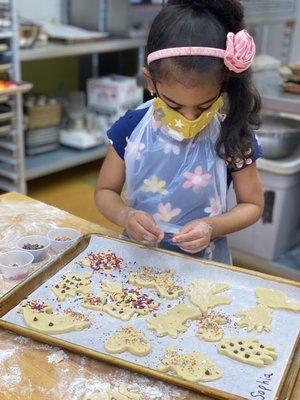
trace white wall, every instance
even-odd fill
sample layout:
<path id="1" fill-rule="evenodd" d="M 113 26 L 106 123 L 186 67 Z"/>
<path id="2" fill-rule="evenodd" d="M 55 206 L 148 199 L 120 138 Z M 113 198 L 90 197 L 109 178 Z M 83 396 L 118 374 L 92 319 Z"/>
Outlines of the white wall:
<path id="1" fill-rule="evenodd" d="M 295 32 L 293 45 L 291 57 L 291 62 L 300 62 L 300 0 L 297 0 L 297 8 L 296 23 L 296 27 Z"/>
<path id="2" fill-rule="evenodd" d="M 53 21 L 61 21 L 61 0 L 16 0 L 18 15 L 25 18 L 35 21 L 44 21 L 48 22 Z"/>

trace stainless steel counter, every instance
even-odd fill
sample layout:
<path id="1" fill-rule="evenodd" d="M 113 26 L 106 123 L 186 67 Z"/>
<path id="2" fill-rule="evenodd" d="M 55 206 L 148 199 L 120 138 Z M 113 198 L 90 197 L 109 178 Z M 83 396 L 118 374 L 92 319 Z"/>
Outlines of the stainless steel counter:
<path id="1" fill-rule="evenodd" d="M 262 97 L 263 108 L 267 110 L 272 110 L 280 112 L 292 113 L 300 115 L 300 95 L 296 94 L 290 94 L 283 91 L 281 87 L 282 79 L 280 75 L 275 71 L 264 71 L 262 72 L 257 72 L 253 74 L 256 86 Z"/>

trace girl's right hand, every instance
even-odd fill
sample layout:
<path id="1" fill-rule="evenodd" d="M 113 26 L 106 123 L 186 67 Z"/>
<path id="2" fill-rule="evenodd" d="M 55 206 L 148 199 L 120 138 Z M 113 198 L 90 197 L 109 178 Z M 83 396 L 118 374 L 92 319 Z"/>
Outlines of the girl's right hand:
<path id="1" fill-rule="evenodd" d="M 154 219 L 149 214 L 145 212 L 132 209 L 129 209 L 126 215 L 125 220 L 124 226 L 130 238 L 138 242 L 145 244 L 154 246 L 158 244 L 163 238 L 164 234 L 157 226 Z"/>

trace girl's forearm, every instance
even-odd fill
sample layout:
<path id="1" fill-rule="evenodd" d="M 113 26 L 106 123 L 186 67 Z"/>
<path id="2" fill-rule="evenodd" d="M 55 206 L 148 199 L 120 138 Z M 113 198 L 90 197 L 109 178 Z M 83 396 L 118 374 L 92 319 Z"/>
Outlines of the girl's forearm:
<path id="1" fill-rule="evenodd" d="M 124 202 L 119 194 L 111 190 L 107 189 L 99 189 L 101 190 L 96 190 L 94 198 L 97 209 L 108 219 L 113 222 L 113 223 L 122 227 L 125 227 L 126 221 L 127 216 L 130 209 Z"/>
<path id="2" fill-rule="evenodd" d="M 262 208 L 258 205 L 249 203 L 243 203 L 238 205 L 229 211 L 219 216 L 213 217 L 209 217 L 201 219 L 202 221 L 206 222 L 211 225 L 213 230 L 212 235 L 212 239 L 223 236 L 244 229 L 258 221 L 261 216 L 262 212 Z"/>

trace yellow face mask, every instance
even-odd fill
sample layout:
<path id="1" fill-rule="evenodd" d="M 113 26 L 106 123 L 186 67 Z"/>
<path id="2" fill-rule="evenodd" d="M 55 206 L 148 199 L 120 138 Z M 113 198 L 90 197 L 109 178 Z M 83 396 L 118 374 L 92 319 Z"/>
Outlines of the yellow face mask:
<path id="1" fill-rule="evenodd" d="M 188 139 L 192 139 L 208 125 L 214 118 L 219 110 L 223 105 L 223 100 L 220 96 L 215 102 L 196 119 L 192 121 L 187 119 L 181 114 L 170 107 L 162 100 L 160 98 L 156 98 L 153 103 L 154 109 L 155 109 L 154 116 L 155 119 L 160 122 L 171 132 L 173 132 L 172 137 L 178 140 Z"/>

